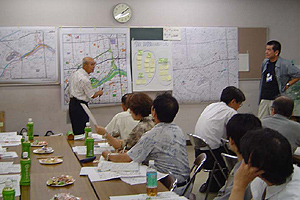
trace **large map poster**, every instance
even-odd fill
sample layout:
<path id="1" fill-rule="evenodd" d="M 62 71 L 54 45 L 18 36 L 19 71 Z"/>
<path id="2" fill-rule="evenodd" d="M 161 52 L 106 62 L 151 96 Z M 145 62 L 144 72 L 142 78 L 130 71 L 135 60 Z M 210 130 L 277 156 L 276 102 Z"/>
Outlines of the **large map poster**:
<path id="1" fill-rule="evenodd" d="M 133 91 L 165 91 L 173 89 L 173 76 L 171 43 L 169 41 L 139 40 L 133 40 L 132 43 L 132 64 L 133 86 Z"/>
<path id="2" fill-rule="evenodd" d="M 229 85 L 238 87 L 238 32 L 237 28 L 225 27 L 188 27 L 186 28 L 182 28 L 181 41 L 176 41 L 172 42 L 173 46 L 173 60 L 174 82 L 173 95 L 177 98 L 180 103 L 195 103 L 213 101 L 218 101 L 220 97 L 222 89 Z"/>
<path id="3" fill-rule="evenodd" d="M 88 56 L 94 58 L 96 62 L 94 73 L 90 74 L 92 88 L 96 91 L 101 89 L 105 92 L 103 95 L 92 100 L 89 104 L 112 104 L 121 102 L 121 97 L 126 93 L 131 92 L 131 85 L 129 45 L 129 28 L 61 28 L 60 33 L 61 66 L 62 90 L 62 105 L 65 109 L 68 104 L 69 99 L 67 91 L 67 87 L 69 83 L 69 79 L 73 72 L 82 67 L 82 59 Z"/>
<path id="4" fill-rule="evenodd" d="M 37 84 L 46 83 L 58 83 L 58 73 L 56 45 L 57 43 L 57 33 L 55 27 L 0 27 L 0 83 L 7 83 L 11 84 L 20 83 L 24 84 L 29 83 Z"/>

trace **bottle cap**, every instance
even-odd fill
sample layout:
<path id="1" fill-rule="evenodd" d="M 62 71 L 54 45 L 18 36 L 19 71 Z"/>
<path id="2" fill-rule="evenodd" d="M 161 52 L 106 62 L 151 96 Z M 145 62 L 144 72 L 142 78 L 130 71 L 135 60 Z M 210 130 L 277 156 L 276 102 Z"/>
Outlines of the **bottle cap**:
<path id="1" fill-rule="evenodd" d="M 29 117 L 28 122 L 32 122 L 32 118 L 30 118 Z"/>
<path id="2" fill-rule="evenodd" d="M 88 137 L 92 137 L 92 132 L 89 132 L 88 135 Z"/>
<path id="3" fill-rule="evenodd" d="M 149 160 L 149 166 L 152 165 L 154 165 L 154 160 Z"/>
<path id="4" fill-rule="evenodd" d="M 90 127 L 90 122 L 86 122 L 86 127 Z"/>
<path id="5" fill-rule="evenodd" d="M 27 132 L 23 132 L 23 135 L 24 137 L 28 135 Z"/>
<path id="6" fill-rule="evenodd" d="M 28 158 L 28 152 L 23 152 L 23 158 Z"/>
<path id="7" fill-rule="evenodd" d="M 6 179 L 5 183 L 5 187 L 12 187 L 12 180 L 8 178 L 9 179 Z"/>

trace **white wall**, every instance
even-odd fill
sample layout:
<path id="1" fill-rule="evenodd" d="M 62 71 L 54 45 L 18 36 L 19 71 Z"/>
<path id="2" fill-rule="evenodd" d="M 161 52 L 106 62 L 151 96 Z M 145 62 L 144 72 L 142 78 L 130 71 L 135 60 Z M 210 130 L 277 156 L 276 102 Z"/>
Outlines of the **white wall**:
<path id="1" fill-rule="evenodd" d="M 295 60 L 299 65 L 300 41 L 300 15 L 300 1 L 296 0 L 207 0 L 166 0 L 162 1 L 156 0 L 147 1 L 142 0 L 52 0 L 0 0 L 0 26 L 106 26 L 111 27 L 126 26 L 226 26 L 249 27 L 267 27 L 269 32 L 268 39 L 278 39 L 283 45 L 282 57 Z M 65 132 L 71 129 L 70 125 L 66 124 L 66 113 L 60 110 L 60 85 L 52 86 L 24 86 L 0 87 L 0 110 L 6 110 L 6 131 L 20 130 L 26 123 L 28 117 L 33 117 L 35 124 L 35 133 L 44 134 L 48 129 L 57 132 Z M 188 105 L 181 105 L 179 113 L 175 121 L 186 132 L 192 132 L 198 117 L 207 103 Z M 257 113 L 258 81 L 240 81 L 240 88 L 245 92 L 247 100 L 239 112 L 246 112 Z M 115 22 L 112 16 L 113 6 L 120 2 L 125 2 L 133 8 L 133 18 L 127 23 L 122 25 Z M 100 124 L 106 125 L 113 115 L 122 109 L 118 106 L 98 108 L 92 110 Z"/>

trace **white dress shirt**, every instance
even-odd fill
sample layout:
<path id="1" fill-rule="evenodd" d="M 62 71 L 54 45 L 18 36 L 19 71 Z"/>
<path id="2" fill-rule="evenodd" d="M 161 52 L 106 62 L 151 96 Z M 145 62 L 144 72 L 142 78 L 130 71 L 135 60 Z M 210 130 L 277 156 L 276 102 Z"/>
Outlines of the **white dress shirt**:
<path id="1" fill-rule="evenodd" d="M 89 74 L 82 68 L 78 70 L 71 75 L 70 82 L 68 90 L 69 90 L 69 94 L 70 98 L 74 97 L 78 99 L 78 100 L 82 100 L 86 102 L 90 101 L 95 93 L 91 86 L 91 82 L 89 76 Z"/>
<path id="2" fill-rule="evenodd" d="M 216 149 L 220 147 L 222 143 L 221 142 L 221 138 L 225 138 L 226 136 L 226 125 L 231 118 L 231 117 L 237 113 L 237 111 L 227 105 L 226 103 L 222 102 L 216 102 L 218 103 L 213 103 L 207 106 L 201 114 L 196 124 L 195 128 L 195 132 L 194 134 L 199 136 L 207 142 L 208 144 L 212 149 Z M 207 150 L 207 148 L 203 148 L 202 150 Z"/>

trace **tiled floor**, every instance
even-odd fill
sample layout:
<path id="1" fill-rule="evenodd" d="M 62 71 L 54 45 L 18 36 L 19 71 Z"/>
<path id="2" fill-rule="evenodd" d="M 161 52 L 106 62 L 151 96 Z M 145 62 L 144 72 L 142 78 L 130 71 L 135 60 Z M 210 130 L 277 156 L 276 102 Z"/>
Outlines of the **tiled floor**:
<path id="1" fill-rule="evenodd" d="M 206 181 L 208 173 L 201 171 L 196 177 L 195 184 L 194 182 L 193 192 L 196 196 L 196 199 L 199 200 L 203 200 L 205 197 L 205 193 L 200 193 L 199 190 L 200 186 Z M 194 155 L 194 150 L 192 146 L 190 144 L 188 147 L 187 145 L 188 156 L 190 167 L 191 167 L 195 158 Z M 210 193 L 208 197 L 208 200 L 212 200 L 217 194 L 218 193 Z"/>

